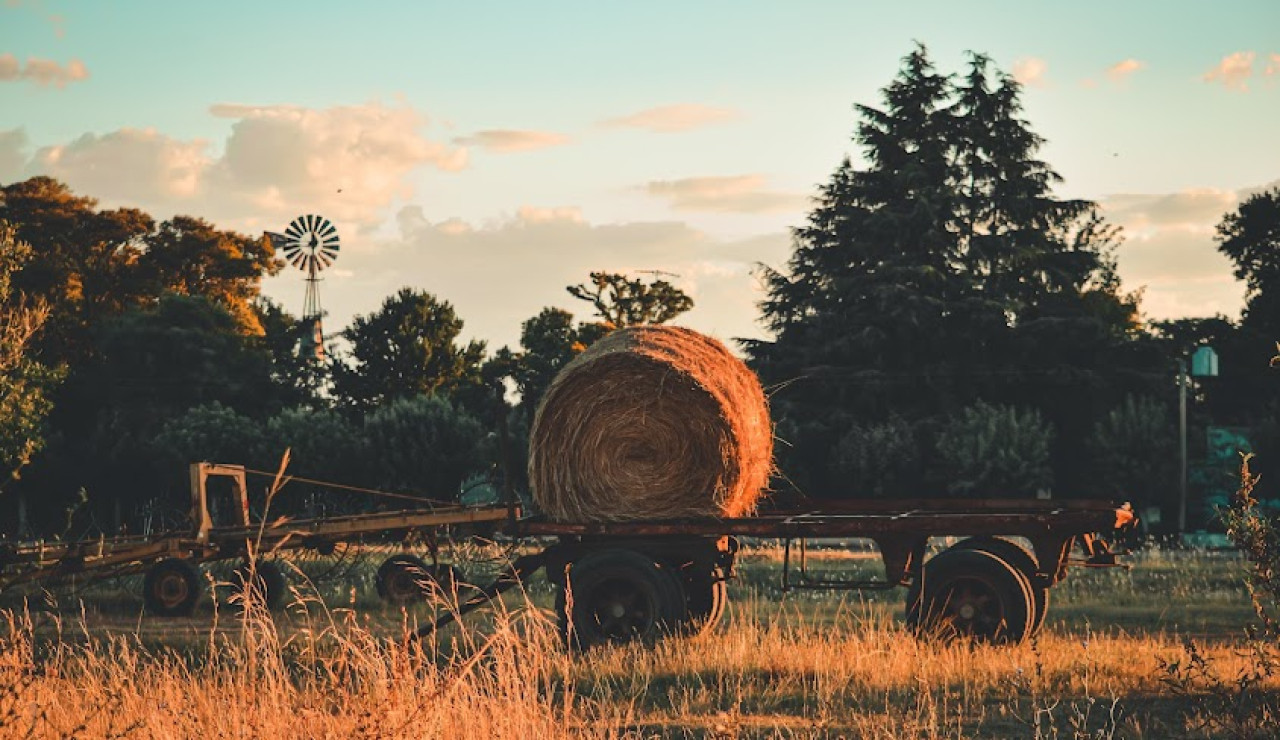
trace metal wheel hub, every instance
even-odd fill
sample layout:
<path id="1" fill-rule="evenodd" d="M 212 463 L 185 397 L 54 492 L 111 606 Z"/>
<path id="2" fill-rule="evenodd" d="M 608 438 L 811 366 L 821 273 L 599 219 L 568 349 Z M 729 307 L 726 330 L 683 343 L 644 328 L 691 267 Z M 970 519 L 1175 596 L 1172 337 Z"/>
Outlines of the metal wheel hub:
<path id="1" fill-rule="evenodd" d="M 175 605 L 181 603 L 187 596 L 189 591 L 185 580 L 179 574 L 166 574 L 166 576 L 157 583 L 157 597 L 167 605 Z"/>
<path id="2" fill-rule="evenodd" d="M 611 639 L 620 639 L 643 633 L 648 630 L 656 616 L 655 607 L 634 584 L 620 579 L 615 579 L 602 584 L 596 591 L 589 610 L 602 633 Z"/>
<path id="3" fill-rule="evenodd" d="M 977 579 L 964 579 L 957 582 L 952 586 L 944 612 L 956 626 L 967 632 L 986 634 L 994 634 L 1004 621 L 1004 617 L 999 596 L 990 585 Z"/>

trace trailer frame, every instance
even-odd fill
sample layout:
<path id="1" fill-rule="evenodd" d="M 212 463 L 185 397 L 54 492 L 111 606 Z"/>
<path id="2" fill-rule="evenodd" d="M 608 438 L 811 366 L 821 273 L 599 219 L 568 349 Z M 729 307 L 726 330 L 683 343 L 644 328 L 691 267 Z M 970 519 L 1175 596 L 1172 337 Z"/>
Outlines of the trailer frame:
<path id="1" fill-rule="evenodd" d="M 481 507 L 441 506 L 319 518 L 280 518 L 272 522 L 252 522 L 244 466 L 198 462 L 189 466 L 191 493 L 189 516 L 193 529 L 183 532 L 161 532 L 153 535 L 110 537 L 70 542 L 34 542 L 0 545 L 0 591 L 19 585 L 38 582 L 51 585 L 79 580 L 94 581 L 152 571 L 166 561 L 177 560 L 193 565 L 236 559 L 255 559 L 262 554 L 303 548 L 320 549 L 374 535 L 398 534 L 405 539 L 422 531 L 431 539 L 440 528 L 462 525 L 495 525 L 513 514 L 506 505 Z M 211 510 L 209 484 L 210 479 L 230 479 L 232 490 L 230 523 L 218 525 Z M 150 579 L 144 587 L 144 598 L 151 609 L 162 614 L 188 614 L 200 594 L 196 593 L 168 604 L 161 594 L 153 594 Z M 175 578 L 185 578 L 190 587 L 190 577 L 179 570 L 154 587 L 160 589 Z M 270 562 L 254 562 L 253 570 L 265 572 L 274 569 Z M 282 594 L 270 594 L 269 602 Z"/>
<path id="2" fill-rule="evenodd" d="M 596 629 L 607 617 L 587 615 L 584 624 L 574 624 L 582 616 L 569 607 L 574 568 L 606 552 L 633 552 L 681 584 L 691 606 L 734 576 L 740 537 L 751 537 L 779 541 L 783 549 L 782 589 L 885 590 L 901 586 L 908 587 L 908 621 L 921 631 L 937 630 L 951 607 L 937 591 L 966 578 L 964 573 L 949 575 L 933 593 L 926 585 L 929 543 L 943 537 L 965 538 L 944 552 L 981 551 L 981 555 L 948 555 L 938 563 L 967 559 L 989 570 L 987 590 L 1005 601 L 1000 618 L 1013 620 L 1010 594 L 1020 589 L 1026 600 L 1024 624 L 999 626 L 974 636 L 996 642 L 1020 642 L 1040 628 L 1047 605 L 1047 590 L 1065 578 L 1070 567 L 1121 567 L 1102 534 L 1128 530 L 1137 523 L 1130 506 L 1095 500 L 1002 500 L 915 499 L 829 503 L 809 510 L 769 511 L 750 518 L 696 518 L 607 522 L 556 522 L 538 518 L 508 521 L 505 533 L 519 543 L 551 538 L 554 543 L 514 559 L 495 581 L 418 631 L 420 638 L 488 603 L 542 569 L 558 590 L 557 611 L 566 639 L 584 645 L 621 641 Z M 875 543 L 887 575 L 881 580 L 838 580 L 811 577 L 806 563 L 812 539 L 867 539 Z M 670 624 L 683 619 L 677 616 L 664 622 L 656 617 L 633 627 L 625 639 L 649 639 L 674 630 L 703 629 L 707 625 Z M 651 575 L 638 565 L 632 580 L 652 600 Z M 599 611 L 618 610 L 623 598 L 601 600 Z M 1030 544 L 1030 550 L 1008 538 L 1018 538 Z M 662 609 L 650 604 L 648 612 L 656 616 Z M 1003 566 L 1014 574 L 1010 577 L 1001 576 Z M 937 619 L 928 610 L 943 612 Z"/>

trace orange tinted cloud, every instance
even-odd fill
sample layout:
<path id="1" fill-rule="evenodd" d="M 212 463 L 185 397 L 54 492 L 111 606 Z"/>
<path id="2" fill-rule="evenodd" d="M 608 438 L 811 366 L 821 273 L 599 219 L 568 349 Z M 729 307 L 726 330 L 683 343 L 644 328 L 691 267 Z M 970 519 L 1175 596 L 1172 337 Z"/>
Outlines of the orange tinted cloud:
<path id="1" fill-rule="evenodd" d="M 1225 56 L 1221 61 L 1201 77 L 1206 82 L 1219 82 L 1229 89 L 1240 91 L 1247 91 L 1247 79 L 1252 76 L 1252 67 L 1256 54 L 1252 51 L 1241 51 Z"/>
<path id="2" fill-rule="evenodd" d="M 11 53 L 0 55 L 0 82 L 29 81 L 41 87 L 53 87 L 62 88 L 71 83 L 85 80 L 90 76 L 87 68 L 79 59 L 72 59 L 64 66 L 53 60 L 29 57 L 24 65 Z"/>
<path id="3" fill-rule="evenodd" d="M 1117 82 L 1124 80 L 1139 70 L 1144 68 L 1146 64 L 1136 59 L 1130 58 L 1114 64 L 1105 71 L 1108 79 Z"/>
<path id="4" fill-rule="evenodd" d="M 715 107 L 698 104 L 675 104 L 647 109 L 628 115 L 603 121 L 600 126 L 615 128 L 638 128 L 661 133 L 681 132 L 729 121 L 739 117 L 738 112 L 732 109 Z"/>
<path id="5" fill-rule="evenodd" d="M 506 153 L 530 151 L 564 145 L 570 141 L 569 137 L 560 133 L 524 130 L 482 130 L 468 136 L 454 138 L 454 144 L 475 146 L 499 153 Z"/>
<path id="6" fill-rule="evenodd" d="M 1047 63 L 1042 59 L 1034 57 L 1026 57 L 1014 61 L 1012 72 L 1014 79 L 1025 86 L 1042 87 L 1047 85 L 1046 75 L 1047 71 Z"/>

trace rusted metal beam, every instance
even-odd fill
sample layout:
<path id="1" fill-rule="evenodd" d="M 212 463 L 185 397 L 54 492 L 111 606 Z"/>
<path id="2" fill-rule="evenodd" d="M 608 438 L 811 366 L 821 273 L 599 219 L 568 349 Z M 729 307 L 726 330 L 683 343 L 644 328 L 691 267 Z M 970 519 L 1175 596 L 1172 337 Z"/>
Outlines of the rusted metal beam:
<path id="1" fill-rule="evenodd" d="M 711 518 L 616 522 L 571 523 L 525 520 L 520 527 L 522 534 L 550 536 L 618 536 L 731 535 L 770 538 L 863 537 L 891 534 L 910 534 L 934 536 L 996 534 L 1032 537 L 1051 532 L 1068 534 L 1115 530 L 1132 521 L 1132 514 L 1122 509 L 1094 510 L 1058 510 L 1040 512 L 1000 511 L 995 510 L 982 512 L 934 510 L 852 514 L 809 514 L 723 519 Z"/>

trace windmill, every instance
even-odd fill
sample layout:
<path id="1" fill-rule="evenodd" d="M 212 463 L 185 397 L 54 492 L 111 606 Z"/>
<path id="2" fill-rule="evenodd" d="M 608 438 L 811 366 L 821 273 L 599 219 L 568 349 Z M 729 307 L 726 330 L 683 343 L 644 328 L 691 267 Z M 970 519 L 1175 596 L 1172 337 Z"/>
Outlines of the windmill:
<path id="1" fill-rule="evenodd" d="M 322 312 L 319 295 L 320 272 L 333 264 L 340 249 L 339 239 L 336 228 L 329 220 L 321 216 L 308 214 L 298 217 L 291 222 L 283 234 L 267 232 L 267 236 L 273 245 L 280 247 L 287 262 L 295 267 L 306 272 L 306 288 L 301 326 L 310 331 L 305 332 L 299 347 L 299 354 L 313 356 L 315 360 L 322 361 L 325 355 L 322 326 Z"/>

